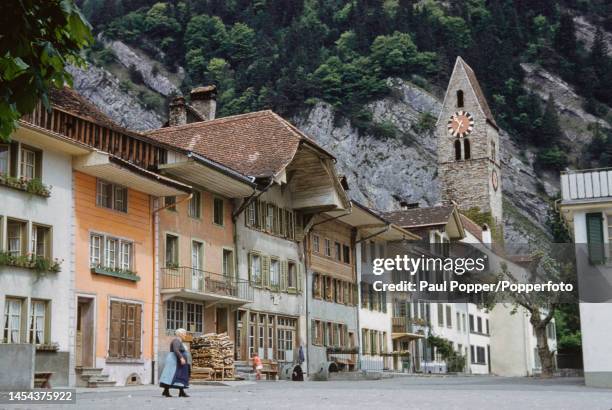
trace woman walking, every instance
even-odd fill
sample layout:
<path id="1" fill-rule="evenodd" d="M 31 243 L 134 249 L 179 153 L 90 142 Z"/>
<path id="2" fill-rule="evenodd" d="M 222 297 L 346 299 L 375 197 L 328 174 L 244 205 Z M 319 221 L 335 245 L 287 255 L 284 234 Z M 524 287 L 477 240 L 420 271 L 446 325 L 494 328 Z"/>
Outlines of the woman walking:
<path id="1" fill-rule="evenodd" d="M 190 369 L 190 355 L 183 342 L 187 334 L 186 329 L 178 329 L 174 332 L 177 337 L 172 340 L 170 347 L 170 351 L 166 356 L 164 368 L 160 378 L 160 386 L 164 389 L 162 395 L 166 397 L 172 397 L 169 390 L 171 388 L 179 389 L 179 397 L 189 397 L 184 390 L 189 387 Z"/>

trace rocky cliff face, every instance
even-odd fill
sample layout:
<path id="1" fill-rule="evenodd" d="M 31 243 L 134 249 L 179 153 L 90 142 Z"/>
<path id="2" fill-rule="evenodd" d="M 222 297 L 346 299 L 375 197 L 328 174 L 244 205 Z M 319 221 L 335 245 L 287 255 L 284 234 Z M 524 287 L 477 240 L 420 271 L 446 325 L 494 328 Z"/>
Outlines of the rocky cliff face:
<path id="1" fill-rule="evenodd" d="M 297 126 L 336 156 L 339 171 L 349 179 L 351 197 L 371 207 L 382 210 L 398 209 L 400 201 L 415 202 L 423 206 L 433 206 L 441 200 L 437 176 L 436 140 L 430 129 L 421 125 L 424 116 L 437 117 L 441 107 L 441 97 L 402 79 L 389 79 L 390 96 L 367 105 L 375 122 L 393 125 L 396 131 L 394 138 L 381 138 L 360 133 L 346 119 L 336 116 L 331 106 L 323 102 L 319 102 L 292 120 Z M 554 173 L 536 173 L 533 166 L 535 153 L 525 147 L 518 146 L 506 133 L 502 132 L 502 187 L 504 195 L 505 240 L 517 242 L 532 240 L 549 240 L 545 222 L 550 199 L 558 192 L 558 175 Z M 72 68 L 75 88 L 122 125 L 137 130 L 158 128 L 164 120 L 159 114 L 147 109 L 139 102 L 136 93 L 125 92 L 116 76 L 102 68 L 91 66 L 84 70 Z M 553 95 L 558 107 L 568 143 L 579 153 L 580 147 L 590 141 L 589 124 L 596 121 L 607 127 L 602 120 L 587 113 L 582 108 L 583 100 L 567 83 L 537 66 L 525 64 L 526 81 L 525 86 L 535 91 L 543 100 Z M 173 75 L 162 69 L 154 69 L 154 61 L 123 43 L 114 42 L 107 44 L 123 67 L 137 70 L 148 87 L 164 97 L 177 92 L 182 72 Z"/>
<path id="2" fill-rule="evenodd" d="M 84 69 L 70 66 L 68 70 L 73 75 L 73 87 L 80 93 L 86 97 L 101 110 L 112 118 L 118 123 L 124 127 L 136 130 L 143 130 L 157 128 L 162 125 L 162 118 L 154 112 L 145 108 L 139 101 L 136 95 L 123 91 L 120 87 L 119 81 L 114 75 L 102 68 L 91 65 Z"/>
<path id="3" fill-rule="evenodd" d="M 440 201 L 440 191 L 437 173 L 436 137 L 429 131 L 417 132 L 419 119 L 426 113 L 437 117 L 441 107 L 441 101 L 430 93 L 415 85 L 399 79 L 390 79 L 388 84 L 393 90 L 390 97 L 372 103 L 367 107 L 373 112 L 374 121 L 392 123 L 398 131 L 395 138 L 382 140 L 370 135 L 362 135 L 344 121 L 335 118 L 332 108 L 323 102 L 318 103 L 308 112 L 294 120 L 297 126 L 336 156 L 338 169 L 348 178 L 352 198 L 376 209 L 383 210 L 399 209 L 399 201 L 416 202 L 423 206 L 434 205 Z M 539 192 L 543 183 L 537 176 L 530 161 L 521 158 L 520 151 L 506 133 L 502 133 L 502 186 L 504 194 L 505 234 L 507 240 L 522 242 L 547 236 L 545 224 L 548 197 Z M 556 186 L 549 186 L 551 193 L 556 191 Z"/>

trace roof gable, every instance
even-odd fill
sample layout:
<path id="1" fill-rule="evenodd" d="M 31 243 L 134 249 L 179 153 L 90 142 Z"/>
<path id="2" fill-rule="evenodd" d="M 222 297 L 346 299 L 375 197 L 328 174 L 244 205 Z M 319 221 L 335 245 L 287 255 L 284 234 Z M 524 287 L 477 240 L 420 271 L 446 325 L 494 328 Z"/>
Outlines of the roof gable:
<path id="1" fill-rule="evenodd" d="M 162 128 L 145 133 L 151 138 L 188 152 L 193 152 L 237 171 L 241 174 L 258 178 L 267 177 L 275 177 L 288 166 L 294 157 L 300 144 L 305 142 L 332 158 L 331 154 L 324 150 L 281 117 L 269 110 L 261 111 L 171 127 Z"/>
<path id="2" fill-rule="evenodd" d="M 488 122 L 496 128 L 498 128 L 485 96 L 473 70 L 460 56 L 458 56 L 451 77 L 455 75 L 458 68 L 461 68 L 465 74 L 468 80 L 480 107 Z"/>

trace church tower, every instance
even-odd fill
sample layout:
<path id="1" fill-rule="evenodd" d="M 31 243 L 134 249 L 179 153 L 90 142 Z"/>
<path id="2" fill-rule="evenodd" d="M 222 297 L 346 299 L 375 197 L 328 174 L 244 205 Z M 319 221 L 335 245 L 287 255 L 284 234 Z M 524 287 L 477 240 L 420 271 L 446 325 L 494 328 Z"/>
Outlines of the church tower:
<path id="1" fill-rule="evenodd" d="M 491 214 L 493 223 L 498 226 L 502 224 L 501 164 L 499 153 L 499 129 L 494 119 L 474 72 L 461 57 L 457 57 L 444 99 L 443 106 L 436 124 L 436 134 L 438 141 L 438 169 L 443 200 L 456 202 L 460 211 L 478 208 L 480 212 Z"/>

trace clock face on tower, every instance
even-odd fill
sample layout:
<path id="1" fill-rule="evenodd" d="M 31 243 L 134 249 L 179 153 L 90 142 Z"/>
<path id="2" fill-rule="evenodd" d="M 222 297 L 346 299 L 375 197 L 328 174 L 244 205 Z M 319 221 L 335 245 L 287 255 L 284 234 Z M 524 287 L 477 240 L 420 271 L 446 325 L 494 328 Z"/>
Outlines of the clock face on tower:
<path id="1" fill-rule="evenodd" d="M 451 135 L 455 137 L 464 137 L 470 134 L 473 129 L 474 125 L 474 121 L 472 116 L 468 112 L 462 111 L 458 111 L 453 114 L 450 118 L 448 122 L 448 130 Z"/>

